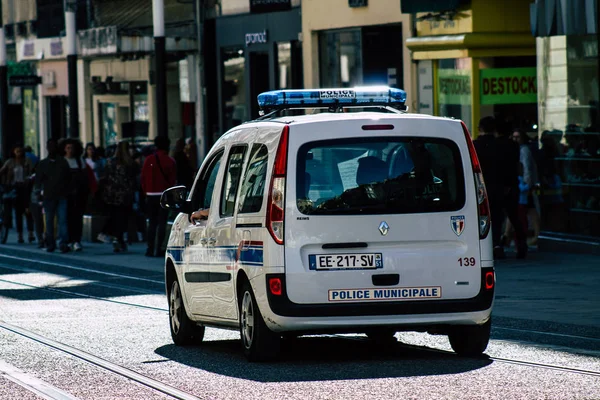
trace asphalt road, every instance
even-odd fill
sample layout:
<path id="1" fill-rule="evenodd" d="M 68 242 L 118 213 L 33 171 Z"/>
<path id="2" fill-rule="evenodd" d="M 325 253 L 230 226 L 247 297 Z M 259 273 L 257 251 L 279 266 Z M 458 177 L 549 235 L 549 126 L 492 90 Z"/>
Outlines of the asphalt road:
<path id="1" fill-rule="evenodd" d="M 167 305 L 160 272 L 137 269 L 104 269 L 76 261 L 71 264 L 75 269 L 3 258 L 0 250 L 0 399 L 56 398 L 69 399 L 157 399 L 174 397 L 136 381 L 144 377 L 157 388 L 163 384 L 202 399 L 600 399 L 600 290 L 600 258 L 587 256 L 533 254 L 526 262 L 506 261 L 497 265 L 498 288 L 491 342 L 484 358 L 477 359 L 456 357 L 451 351 L 446 337 L 417 333 L 397 333 L 398 342 L 384 348 L 375 346 L 362 335 L 337 335 L 300 338 L 287 348 L 279 362 L 267 364 L 249 364 L 241 354 L 238 332 L 208 329 L 203 344 L 185 349 L 174 346 L 169 335 Z M 125 366 L 124 376 L 112 371 Z"/>

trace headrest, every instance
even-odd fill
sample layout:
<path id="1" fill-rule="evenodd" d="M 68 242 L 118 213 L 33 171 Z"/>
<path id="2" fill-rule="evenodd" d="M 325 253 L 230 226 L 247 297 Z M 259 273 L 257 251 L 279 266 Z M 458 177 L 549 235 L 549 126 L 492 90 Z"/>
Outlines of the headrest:
<path id="1" fill-rule="evenodd" d="M 387 164 L 382 160 L 376 157 L 372 156 L 369 156 L 358 159 L 359 165 L 358 165 L 356 180 L 358 185 L 369 184 L 377 182 L 381 182 L 388 178 L 387 168 Z"/>

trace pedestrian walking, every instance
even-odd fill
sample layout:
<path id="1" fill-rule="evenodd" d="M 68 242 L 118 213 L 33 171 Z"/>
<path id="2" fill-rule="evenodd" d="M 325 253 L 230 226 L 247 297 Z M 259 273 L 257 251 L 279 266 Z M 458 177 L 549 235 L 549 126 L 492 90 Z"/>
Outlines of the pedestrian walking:
<path id="1" fill-rule="evenodd" d="M 528 240 L 528 245 L 536 245 L 540 231 L 541 218 L 540 215 L 540 205 L 537 190 L 540 184 L 536 160 L 531 150 L 530 139 L 526 132 L 521 129 L 516 129 L 513 133 L 512 139 L 520 145 L 520 160 L 523 170 L 522 179 L 529 188 L 525 210 L 525 217 L 520 218 L 525 221 L 524 229 L 527 233 L 530 220 L 533 234 Z"/>
<path id="2" fill-rule="evenodd" d="M 16 145 L 13 149 L 11 158 L 7 160 L 0 169 L 1 182 L 5 188 L 5 192 L 12 192 L 13 196 L 8 196 L 4 199 L 5 213 L 6 216 L 11 216 L 14 209 L 18 238 L 18 243 L 24 243 L 23 232 L 23 218 L 25 215 L 28 232 L 28 238 L 30 243 L 34 241 L 35 237 L 33 231 L 33 220 L 30 214 L 26 213 L 29 205 L 30 181 L 30 177 L 33 172 L 33 165 L 30 159 L 26 157 L 24 148 L 20 145 Z M 6 222 L 11 223 L 12 218 L 7 218 Z"/>
<path id="3" fill-rule="evenodd" d="M 96 181 L 98 181 L 104 176 L 106 164 L 106 158 L 101 157 L 94 143 L 91 142 L 86 144 L 84 155 L 84 159 L 89 168 L 93 171 Z"/>
<path id="4" fill-rule="evenodd" d="M 163 245 L 165 236 L 168 212 L 160 206 L 160 198 L 164 190 L 175 185 L 176 179 L 176 163 L 168 154 L 170 143 L 169 137 L 159 136 L 155 138 L 156 153 L 148 156 L 144 162 L 141 178 L 143 191 L 146 197 L 146 211 L 149 222 L 147 237 L 147 247 L 146 256 L 150 257 L 154 256 L 163 257 L 165 252 Z"/>
<path id="5" fill-rule="evenodd" d="M 47 141 L 47 147 L 48 157 L 39 162 L 36 171 L 35 185 L 41 188 L 41 196 L 45 217 L 46 235 L 46 252 L 53 252 L 56 248 L 56 243 L 54 235 L 55 229 L 55 217 L 58 221 L 59 250 L 64 253 L 69 251 L 68 242 L 67 211 L 67 190 L 70 185 L 70 180 L 71 174 L 69 165 L 60 152 L 58 144 L 54 138 Z"/>
<path id="6" fill-rule="evenodd" d="M 132 221 L 130 229 L 130 234 L 128 234 L 128 241 L 131 243 L 140 240 L 141 235 L 141 241 L 145 242 L 147 231 L 145 209 L 145 197 L 142 191 L 141 184 L 141 172 L 143 165 L 143 157 L 141 152 L 135 152 L 132 157 L 133 157 L 136 174 L 135 175 L 135 183 L 134 200 L 132 210 Z"/>
<path id="7" fill-rule="evenodd" d="M 105 241 L 108 236 L 111 239 L 114 252 L 122 252 L 127 250 L 127 245 L 124 239 L 124 234 L 127 229 L 127 225 L 134 200 L 136 168 L 129 151 L 129 142 L 125 141 L 121 141 L 117 147 L 114 157 L 109 160 L 106 167 L 106 173 L 103 185 L 103 200 L 106 206 L 106 211 L 108 215 L 108 219 L 104 229 L 99 239 Z"/>
<path id="8" fill-rule="evenodd" d="M 515 230 L 517 253 L 517 258 L 525 258 L 527 253 L 526 235 L 518 216 L 519 186 L 520 150 L 518 145 L 506 136 L 506 130 L 502 129 L 500 134 L 497 128 L 496 121 L 492 116 L 481 118 L 478 128 L 480 134 L 474 143 L 480 162 L 488 194 L 492 220 L 492 236 L 495 258 L 505 258 L 504 247 L 502 240 L 502 234 L 504 230 L 504 218 L 508 217 Z"/>
<path id="9" fill-rule="evenodd" d="M 70 169 L 70 173 L 69 186 L 67 190 L 67 200 L 69 247 L 74 251 L 82 251 L 81 241 L 83 228 L 83 218 L 90 190 L 90 185 L 87 165 L 82 157 L 83 149 L 80 141 L 71 139 L 65 140 L 64 152 L 65 158 L 69 165 Z"/>
<path id="10" fill-rule="evenodd" d="M 25 156 L 31 161 L 34 167 L 35 169 L 35 167 L 39 161 L 39 157 L 33 152 L 33 150 L 31 146 L 25 146 L 24 148 L 25 152 Z"/>
<path id="11" fill-rule="evenodd" d="M 172 156 L 175 161 L 176 165 L 176 173 L 177 175 L 176 180 L 178 185 L 186 186 L 187 189 L 190 190 L 193 183 L 194 175 L 195 171 L 191 164 L 191 161 L 186 153 L 185 148 L 185 139 L 181 138 L 176 141 L 175 148 L 173 152 Z"/>
<path id="12" fill-rule="evenodd" d="M 37 240 L 37 245 L 39 249 L 46 247 L 45 243 L 44 232 L 43 210 L 42 191 L 41 186 L 36 183 L 36 173 L 35 171 L 31 178 L 32 184 L 32 188 L 30 198 L 30 202 L 29 206 L 30 212 L 33 222 L 35 233 Z"/>

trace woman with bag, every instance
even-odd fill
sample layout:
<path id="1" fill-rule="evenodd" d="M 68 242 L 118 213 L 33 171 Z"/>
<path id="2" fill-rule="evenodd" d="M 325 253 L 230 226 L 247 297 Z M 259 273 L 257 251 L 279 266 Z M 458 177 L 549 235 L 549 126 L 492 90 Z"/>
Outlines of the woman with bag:
<path id="1" fill-rule="evenodd" d="M 14 208 L 18 238 L 18 243 L 24 243 L 23 232 L 23 215 L 26 214 L 26 210 L 29 203 L 30 181 L 30 177 L 33 172 L 33 166 L 31 160 L 25 156 L 25 152 L 22 146 L 16 145 L 12 152 L 13 157 L 6 161 L 0 170 L 0 174 L 1 182 L 5 188 L 3 201 L 6 208 L 6 216 L 10 216 Z M 36 240 L 33 231 L 33 221 L 30 214 L 26 219 L 29 234 L 28 238 L 30 243 Z M 9 217 L 8 224 L 12 222 Z"/>
<path id="2" fill-rule="evenodd" d="M 106 238 L 110 238 L 112 242 L 114 252 L 127 251 L 127 246 L 123 236 L 127 228 L 128 217 L 133 205 L 135 184 L 136 182 L 136 169 L 129 150 L 129 143 L 126 141 L 121 141 L 118 145 L 115 155 L 108 163 L 106 167 L 106 174 L 103 182 L 102 199 L 106 206 L 106 210 L 108 215 L 108 219 L 103 232 L 98 236 L 106 240 Z"/>

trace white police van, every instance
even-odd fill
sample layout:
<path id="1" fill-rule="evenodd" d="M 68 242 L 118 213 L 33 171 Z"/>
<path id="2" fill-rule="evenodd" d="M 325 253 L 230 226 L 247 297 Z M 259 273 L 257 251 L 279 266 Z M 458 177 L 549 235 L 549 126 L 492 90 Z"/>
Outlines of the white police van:
<path id="1" fill-rule="evenodd" d="M 479 162 L 466 126 L 460 120 L 405 113 L 406 93 L 386 86 L 349 89 L 273 91 L 261 94 L 258 99 L 265 116 L 230 130 L 219 139 L 205 159 L 188 197 L 184 187 L 171 188 L 162 195 L 162 206 L 180 212 L 173 225 L 168 244 L 165 269 L 172 338 L 177 346 L 202 341 L 205 325 L 240 330 L 244 351 L 249 360 L 269 360 L 278 354 L 282 337 L 321 333 L 366 333 L 369 338 L 385 343 L 398 331 L 421 331 L 448 335 L 453 349 L 459 354 L 474 355 L 482 353 L 488 345 L 495 283 L 488 202 Z M 208 218 L 195 225 L 189 221 L 191 211 L 209 208 Z M 281 116 L 296 108 L 323 109 L 318 114 Z"/>

